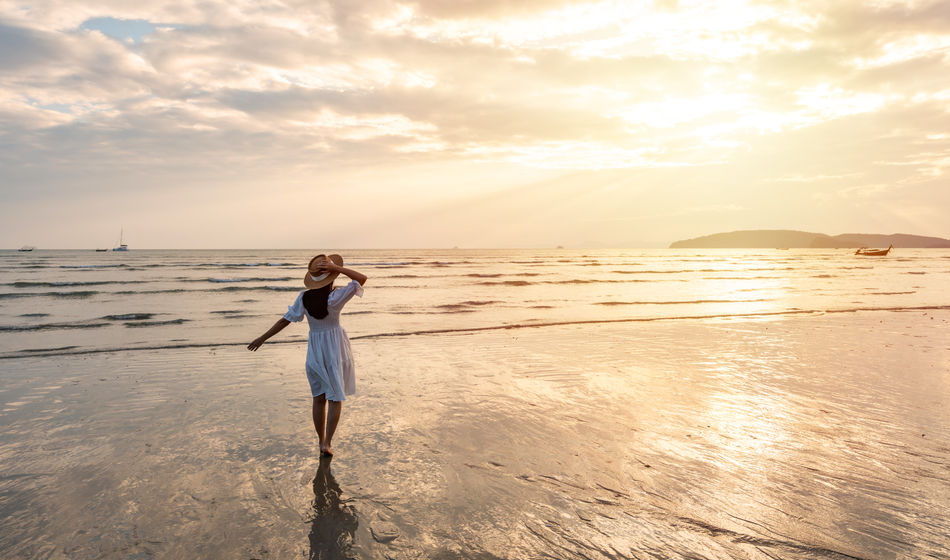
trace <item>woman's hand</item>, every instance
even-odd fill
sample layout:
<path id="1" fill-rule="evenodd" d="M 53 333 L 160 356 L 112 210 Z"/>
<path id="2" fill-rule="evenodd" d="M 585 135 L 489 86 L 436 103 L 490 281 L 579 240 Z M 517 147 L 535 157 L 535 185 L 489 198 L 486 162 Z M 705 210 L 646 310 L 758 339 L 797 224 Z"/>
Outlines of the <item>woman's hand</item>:
<path id="1" fill-rule="evenodd" d="M 339 267 L 333 262 L 329 260 L 315 262 L 314 264 L 317 273 L 320 274 L 338 272 L 340 267 Z"/>
<path id="2" fill-rule="evenodd" d="M 246 348 L 251 351 L 255 351 L 264 343 L 265 339 L 264 337 L 258 337 L 250 343 Z"/>
<path id="3" fill-rule="evenodd" d="M 255 351 L 267 340 L 279 332 L 291 322 L 284 318 L 280 318 L 267 332 L 255 339 L 246 348 L 251 351 Z"/>

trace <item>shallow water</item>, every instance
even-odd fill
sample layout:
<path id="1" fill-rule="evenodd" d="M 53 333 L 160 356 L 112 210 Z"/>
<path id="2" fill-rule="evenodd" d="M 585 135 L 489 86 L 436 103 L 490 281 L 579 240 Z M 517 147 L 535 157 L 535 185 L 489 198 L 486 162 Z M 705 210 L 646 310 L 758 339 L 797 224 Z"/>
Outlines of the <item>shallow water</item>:
<path id="1" fill-rule="evenodd" d="M 855 257 L 850 250 L 479 250 L 344 251 L 347 264 L 370 276 L 366 297 L 346 309 L 346 328 L 352 336 L 373 336 L 436 330 L 485 329 L 527 324 L 800 313 L 865 309 L 950 308 L 950 250 L 901 250 L 885 258 Z M 75 353 L 122 348 L 166 348 L 244 342 L 267 328 L 295 299 L 310 252 L 298 251 L 133 251 L 124 254 L 87 251 L 0 252 L 0 358 L 49 353 Z M 285 334 L 303 337 L 303 329 L 295 329 Z"/>

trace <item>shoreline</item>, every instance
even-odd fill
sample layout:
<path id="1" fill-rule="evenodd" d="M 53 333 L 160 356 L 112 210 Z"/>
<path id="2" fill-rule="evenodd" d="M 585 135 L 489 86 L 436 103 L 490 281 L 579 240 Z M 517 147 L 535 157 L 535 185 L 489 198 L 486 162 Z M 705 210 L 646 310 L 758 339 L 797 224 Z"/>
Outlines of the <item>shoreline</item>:
<path id="1" fill-rule="evenodd" d="M 400 332 L 375 333 L 349 336 L 350 340 L 364 340 L 447 334 L 462 334 L 501 330 L 516 330 L 581 325 L 603 325 L 629 323 L 642 323 L 692 320 L 696 321 L 713 320 L 753 320 L 759 318 L 767 318 L 791 316 L 819 316 L 844 313 L 937 311 L 950 310 L 950 305 L 926 305 L 920 306 L 864 307 L 856 308 L 813 310 L 786 310 L 770 312 L 737 313 L 654 317 L 636 317 L 613 319 L 562 321 L 511 324 L 490 326 L 432 329 Z M 170 350 L 237 347 L 246 346 L 248 342 L 212 342 L 210 343 L 186 343 L 155 346 L 140 346 L 120 348 L 104 348 L 74 349 L 70 347 L 22 350 L 18 353 L 0 354 L 0 360 L 10 360 L 62 356 L 73 356 L 94 354 L 164 350 Z M 297 336 L 292 339 L 269 340 L 267 345 L 282 344 L 298 344 L 307 342 L 306 338 Z"/>

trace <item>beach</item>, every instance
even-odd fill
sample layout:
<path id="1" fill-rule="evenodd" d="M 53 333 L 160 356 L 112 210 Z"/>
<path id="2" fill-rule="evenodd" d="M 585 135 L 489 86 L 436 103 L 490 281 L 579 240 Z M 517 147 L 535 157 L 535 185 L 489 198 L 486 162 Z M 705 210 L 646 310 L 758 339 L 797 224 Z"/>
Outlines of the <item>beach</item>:
<path id="1" fill-rule="evenodd" d="M 354 338 L 359 394 L 346 401 L 332 461 L 321 463 L 309 415 L 310 400 L 302 368 L 305 342 L 268 343 L 254 355 L 236 344 L 168 350 L 134 350 L 5 360 L 0 406 L 3 513 L 0 548 L 8 558 L 869 558 L 942 558 L 950 546 L 950 352 L 946 340 L 950 311 L 941 309 L 798 314 L 773 317 L 656 320 Z"/>
<path id="2" fill-rule="evenodd" d="M 0 0 L 0 548 L 0 560 L 950 560 L 950 71 L 950 1 L 718 2 L 565 0 L 243 1 Z"/>

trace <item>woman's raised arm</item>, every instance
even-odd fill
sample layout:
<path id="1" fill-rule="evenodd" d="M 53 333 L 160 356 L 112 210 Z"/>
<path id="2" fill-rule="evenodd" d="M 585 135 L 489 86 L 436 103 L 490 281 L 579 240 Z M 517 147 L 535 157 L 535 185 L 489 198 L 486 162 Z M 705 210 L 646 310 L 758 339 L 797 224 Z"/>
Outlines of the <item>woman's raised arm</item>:
<path id="1" fill-rule="evenodd" d="M 351 269 L 337 265 L 330 260 L 324 268 L 329 272 L 336 272 L 347 276 L 353 280 L 357 281 L 361 286 L 364 285 L 368 278 L 367 276 Z"/>

